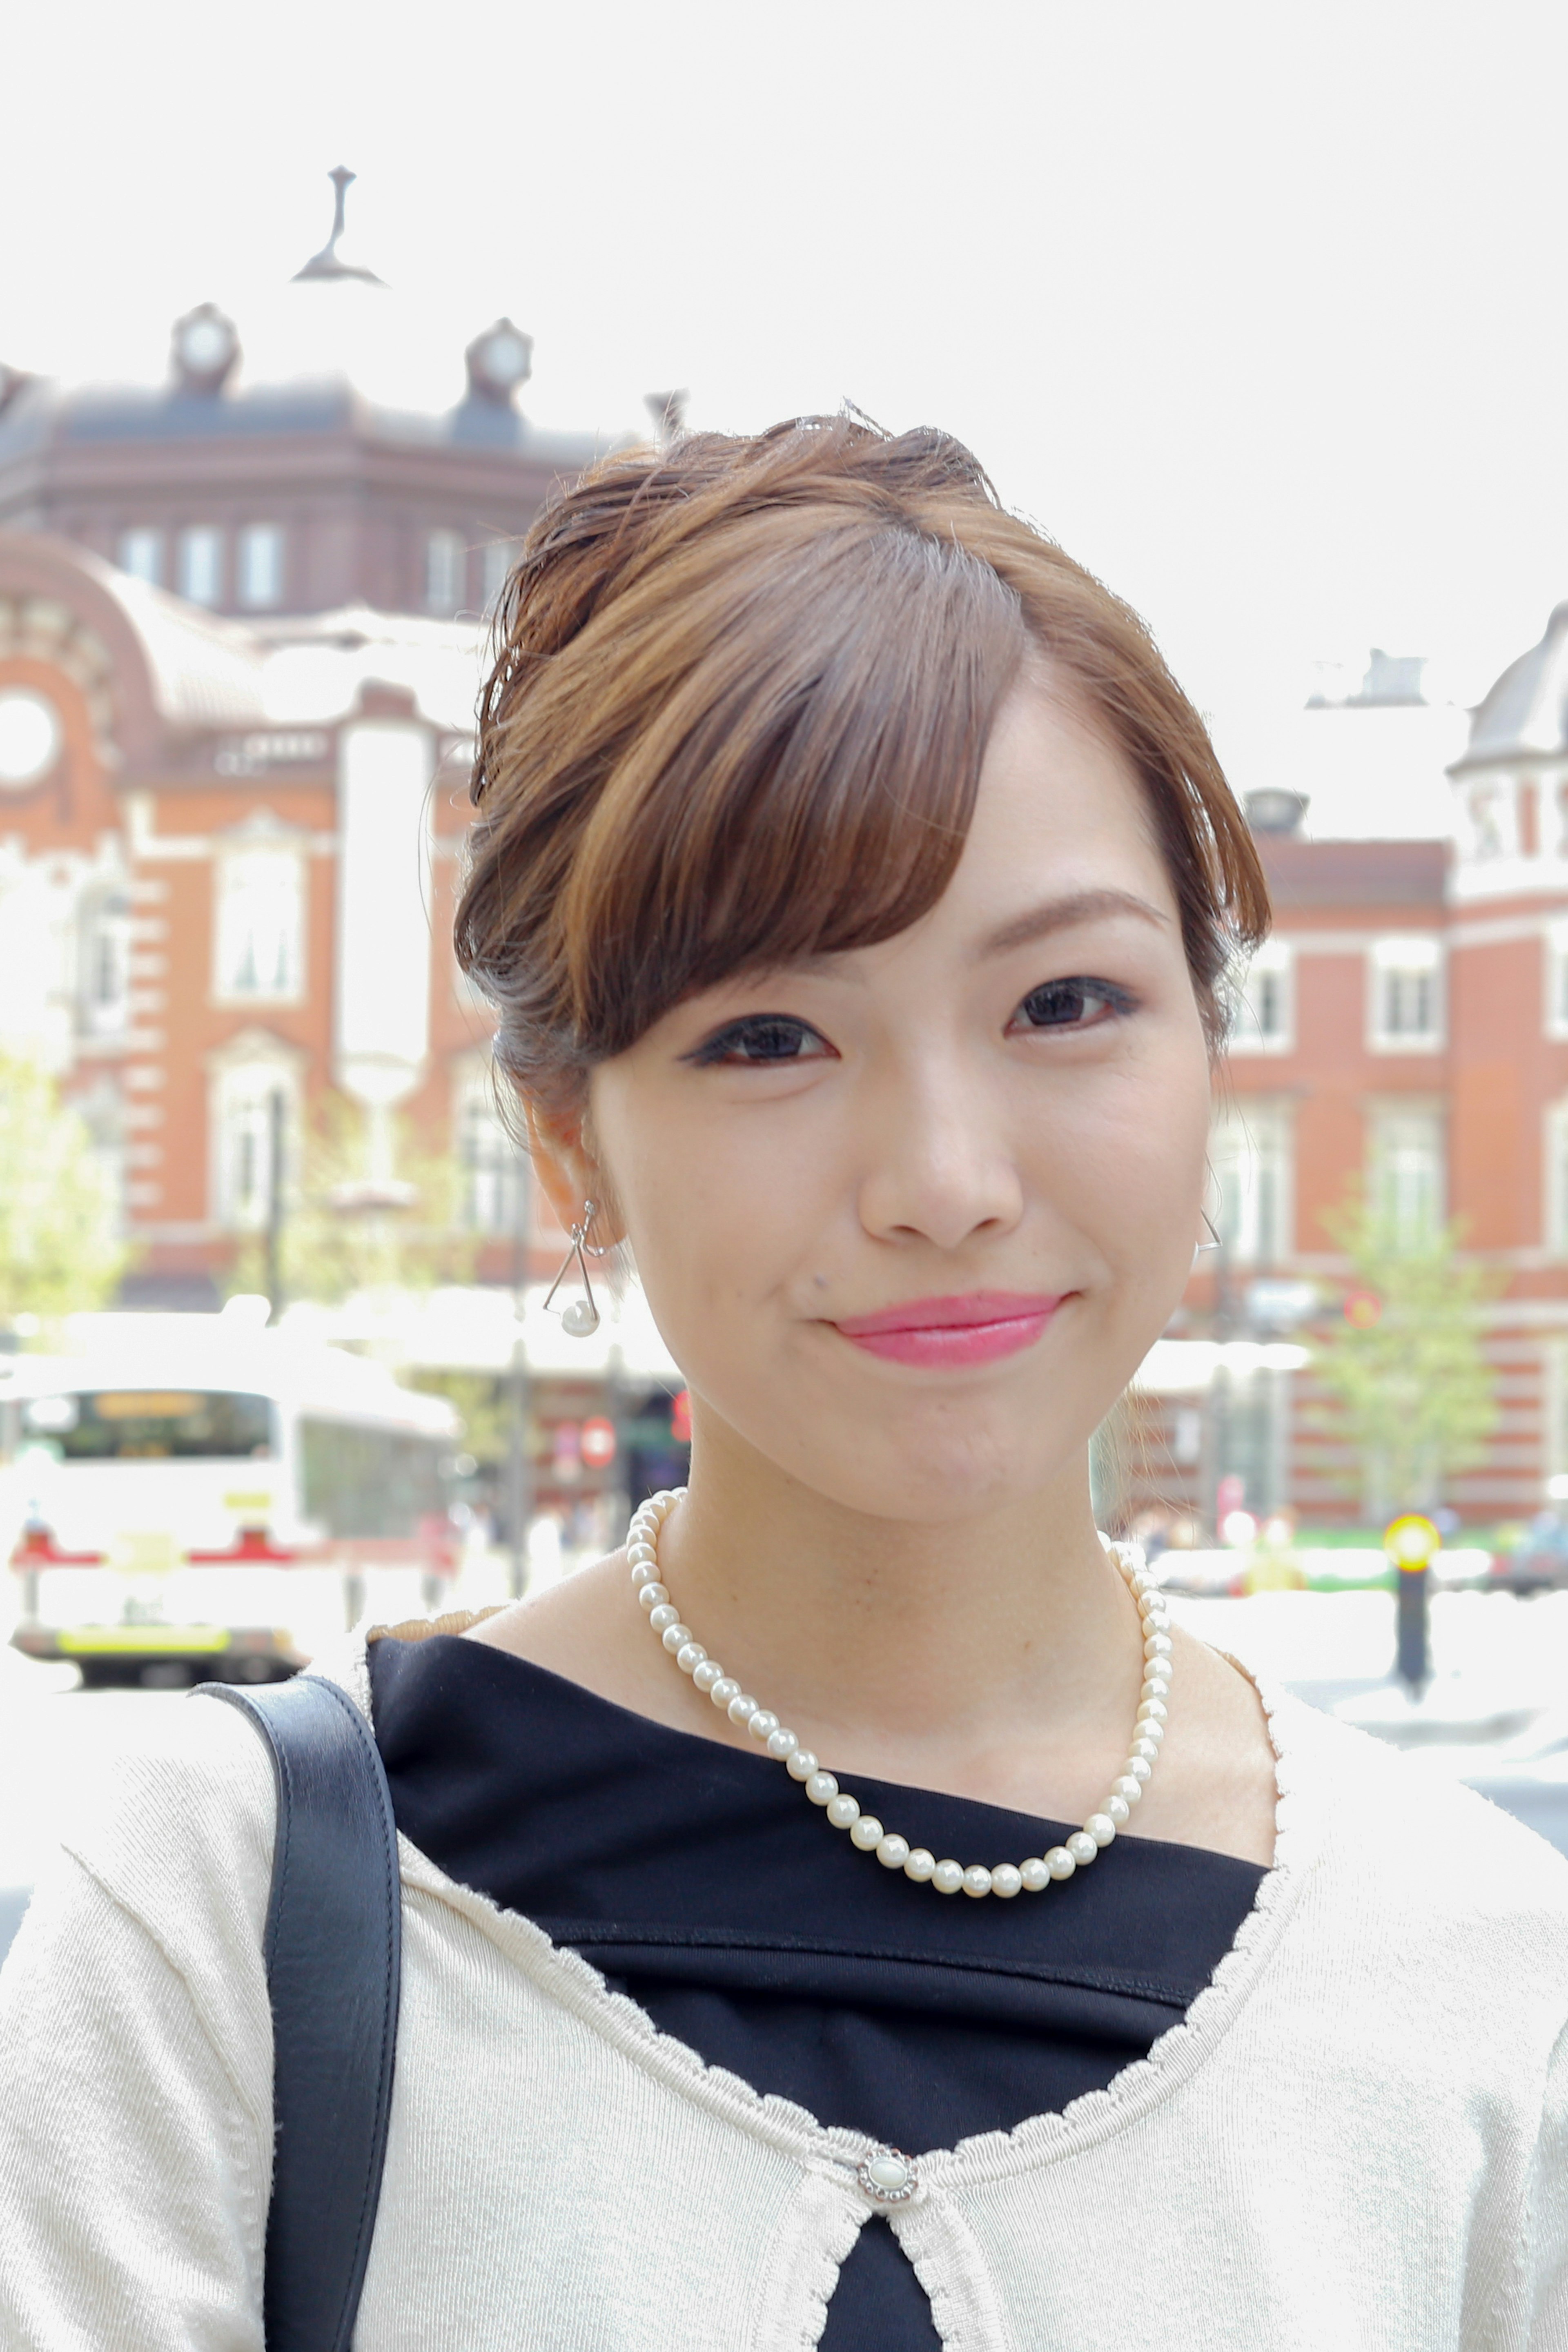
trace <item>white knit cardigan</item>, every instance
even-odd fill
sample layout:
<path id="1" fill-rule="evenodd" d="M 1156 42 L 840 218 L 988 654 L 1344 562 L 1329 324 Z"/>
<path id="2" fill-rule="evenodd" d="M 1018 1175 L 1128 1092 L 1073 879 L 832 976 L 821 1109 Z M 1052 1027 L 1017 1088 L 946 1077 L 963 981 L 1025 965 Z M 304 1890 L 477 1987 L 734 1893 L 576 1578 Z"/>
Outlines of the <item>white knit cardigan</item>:
<path id="1" fill-rule="evenodd" d="M 1185 2019 L 1110 2084 L 1054 2115 L 921 2155 L 921 2196 L 892 2223 L 927 2292 L 947 2352 L 1563 2352 L 1568 2337 L 1568 1864 L 1495 1809 L 1291 1700 L 1267 1698 L 1280 1766 L 1279 1856 L 1234 1947 Z M 529 1922 L 454 1883 L 404 1841 L 405 1974 L 395 2095 L 380 2214 L 355 2341 L 359 2352 L 795 2352 L 817 2345 L 837 2271 L 868 2215 L 853 2174 L 868 2142 L 706 2064 Z M 263 1743 L 237 1712 L 202 1699 L 175 1711 L 159 1750 L 128 1759 L 98 1816 L 72 1834 L 0 1978 L 0 2341 L 8 2352 L 259 2352 L 262 2254 L 272 2150 L 270 2021 L 259 1948 L 269 1882 L 274 1798 Z M 370 1696 L 362 1641 L 335 1670 L 363 1707 Z"/>

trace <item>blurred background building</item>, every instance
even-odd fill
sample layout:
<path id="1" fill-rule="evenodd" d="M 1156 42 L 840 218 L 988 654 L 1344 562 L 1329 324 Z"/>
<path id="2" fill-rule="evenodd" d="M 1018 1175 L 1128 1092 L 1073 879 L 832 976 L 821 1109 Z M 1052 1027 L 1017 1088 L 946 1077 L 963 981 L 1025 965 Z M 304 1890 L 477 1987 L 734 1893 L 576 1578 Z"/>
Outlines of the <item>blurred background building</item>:
<path id="1" fill-rule="evenodd" d="M 428 1370 L 500 1379 L 513 1363 L 516 1305 L 555 1273 L 563 1240 L 497 1111 L 487 1013 L 455 964 L 450 936 L 487 623 L 522 536 L 552 486 L 599 454 L 597 436 L 538 431 L 519 404 L 531 368 L 531 338 L 500 318 L 452 354 L 455 403 L 442 415 L 408 415 L 380 404 L 363 389 L 390 333 L 417 331 L 372 270 L 342 257 L 345 173 L 337 173 L 334 230 L 247 338 L 246 325 L 205 302 L 176 321 L 163 389 L 67 387 L 0 368 L 0 1050 L 42 1062 L 87 1123 L 133 1252 L 121 1302 L 142 1307 L 214 1309 L 236 1287 L 315 1307 L 327 1333 L 384 1346 Z M 647 1331 L 626 1364 L 607 1339 L 544 1367 L 531 1393 L 535 1500 L 572 1507 L 624 1475 L 581 1431 L 606 1416 L 668 1457 L 672 1369 Z M 404 1288 L 414 1274 L 428 1310 L 370 1330 L 347 1293 Z M 467 1394 L 470 1422 L 488 1426 L 484 1397 Z M 465 1316 L 453 1301 L 498 1285 Z"/>

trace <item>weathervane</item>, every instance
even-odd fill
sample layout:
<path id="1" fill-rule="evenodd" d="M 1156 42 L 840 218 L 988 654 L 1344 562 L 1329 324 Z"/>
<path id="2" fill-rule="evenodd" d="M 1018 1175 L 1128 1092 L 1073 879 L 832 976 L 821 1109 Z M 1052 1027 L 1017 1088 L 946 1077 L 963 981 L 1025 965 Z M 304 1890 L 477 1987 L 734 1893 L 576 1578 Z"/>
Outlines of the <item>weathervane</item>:
<path id="1" fill-rule="evenodd" d="M 357 279 L 379 286 L 385 283 L 370 268 L 347 263 L 339 257 L 337 247 L 345 228 L 345 193 L 358 175 L 341 164 L 329 173 L 336 193 L 332 227 L 327 242 L 295 275 L 293 282 L 315 279 Z"/>

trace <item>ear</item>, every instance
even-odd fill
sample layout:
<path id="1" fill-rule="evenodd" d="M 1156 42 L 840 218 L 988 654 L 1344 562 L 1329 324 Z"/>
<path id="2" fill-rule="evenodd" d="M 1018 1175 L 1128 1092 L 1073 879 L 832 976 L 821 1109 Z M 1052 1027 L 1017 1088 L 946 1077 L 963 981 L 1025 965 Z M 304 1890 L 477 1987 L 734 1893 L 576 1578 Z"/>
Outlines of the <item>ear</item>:
<path id="1" fill-rule="evenodd" d="M 602 1245 L 620 1238 L 613 1213 L 606 1201 L 607 1181 L 595 1160 L 584 1129 L 582 1110 L 550 1112 L 531 1101 L 523 1106 L 534 1172 L 562 1226 L 568 1232 L 578 1223 L 586 1200 L 598 1203 L 594 1239 Z"/>

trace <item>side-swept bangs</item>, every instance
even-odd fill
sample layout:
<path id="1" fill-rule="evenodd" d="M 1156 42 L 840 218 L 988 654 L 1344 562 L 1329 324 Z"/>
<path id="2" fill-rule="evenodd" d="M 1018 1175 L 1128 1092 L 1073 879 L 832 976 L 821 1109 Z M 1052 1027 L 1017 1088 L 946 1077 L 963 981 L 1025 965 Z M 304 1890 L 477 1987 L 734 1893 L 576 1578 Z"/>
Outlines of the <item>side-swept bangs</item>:
<path id="1" fill-rule="evenodd" d="M 887 437 L 855 419 L 806 420 L 749 441 L 710 435 L 607 461 L 546 512 L 530 538 L 498 619 L 499 656 L 481 706 L 470 872 L 456 926 L 460 961 L 499 1007 L 497 1058 L 527 1097 L 554 1108 L 576 1097 L 592 1065 L 627 1048 L 681 998 L 741 971 L 872 944 L 899 933 L 935 905 L 962 855 L 992 723 L 1032 645 L 1126 751 L 1142 779 L 1183 914 L 1190 967 L 1213 1031 L 1215 982 L 1234 945 L 1261 934 L 1268 910 L 1256 859 L 1197 719 L 1134 616 L 1037 532 L 1001 511 L 969 453 L 937 434 Z"/>

